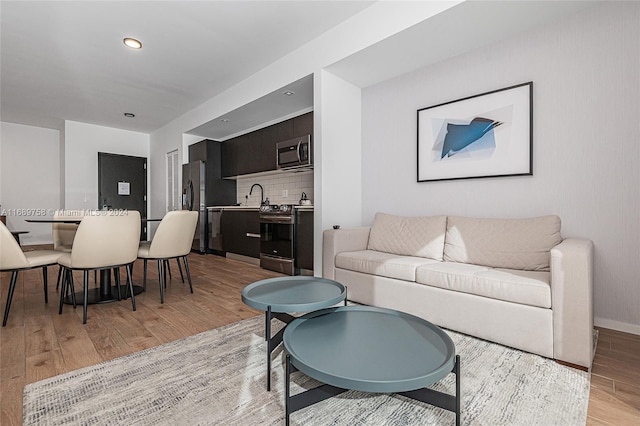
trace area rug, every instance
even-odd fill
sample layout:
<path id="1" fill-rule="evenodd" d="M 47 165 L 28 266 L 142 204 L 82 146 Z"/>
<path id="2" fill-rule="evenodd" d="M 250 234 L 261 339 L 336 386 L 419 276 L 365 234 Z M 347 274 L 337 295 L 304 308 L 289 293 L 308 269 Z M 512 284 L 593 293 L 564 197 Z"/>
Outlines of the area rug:
<path id="1" fill-rule="evenodd" d="M 284 421 L 284 384 L 283 351 L 280 347 L 274 354 L 271 392 L 266 391 L 266 352 L 263 317 L 256 317 L 96 365 L 26 385 L 24 391 L 23 421 L 26 425 L 283 425 Z M 453 332 L 448 331 L 455 343 L 457 352 L 461 357 L 461 376 L 462 398 L 461 421 L 462 425 L 585 425 L 590 381 L 588 373 L 560 365 L 551 360 Z M 453 425 L 456 421 L 453 413 L 396 395 L 367 394 L 351 391 L 291 414 L 291 425 Z M 319 384 L 298 371 L 292 377 L 292 395 Z M 451 374 L 431 388 L 450 393 L 455 393 L 455 377 Z"/>

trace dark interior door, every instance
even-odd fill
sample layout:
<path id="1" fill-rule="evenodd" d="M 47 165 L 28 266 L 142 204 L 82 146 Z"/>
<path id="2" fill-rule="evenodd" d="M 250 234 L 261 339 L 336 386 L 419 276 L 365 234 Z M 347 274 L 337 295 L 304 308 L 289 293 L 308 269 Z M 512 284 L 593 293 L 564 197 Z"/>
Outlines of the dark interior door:
<path id="1" fill-rule="evenodd" d="M 98 209 L 123 209 L 139 211 L 142 218 L 147 218 L 147 158 L 98 152 Z M 141 240 L 146 240 L 146 222 L 141 225 Z"/>

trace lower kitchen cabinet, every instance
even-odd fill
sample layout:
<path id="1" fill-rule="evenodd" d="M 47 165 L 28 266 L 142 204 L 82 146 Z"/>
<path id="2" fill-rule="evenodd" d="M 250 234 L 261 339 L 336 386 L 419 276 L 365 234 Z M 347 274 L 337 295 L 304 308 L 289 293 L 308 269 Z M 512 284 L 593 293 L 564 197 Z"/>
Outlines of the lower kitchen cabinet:
<path id="1" fill-rule="evenodd" d="M 228 210 L 223 210 L 221 221 L 222 246 L 223 251 L 255 258 L 259 258 L 260 252 L 260 232 L 259 215 L 258 211 Z"/>
<path id="2" fill-rule="evenodd" d="M 313 210 L 300 209 L 296 209 L 296 225 L 295 248 L 295 265 L 296 269 L 300 269 L 302 273 L 308 273 L 313 271 L 314 267 L 314 256 L 313 251 L 314 245 L 313 241 L 314 227 L 314 214 Z"/>

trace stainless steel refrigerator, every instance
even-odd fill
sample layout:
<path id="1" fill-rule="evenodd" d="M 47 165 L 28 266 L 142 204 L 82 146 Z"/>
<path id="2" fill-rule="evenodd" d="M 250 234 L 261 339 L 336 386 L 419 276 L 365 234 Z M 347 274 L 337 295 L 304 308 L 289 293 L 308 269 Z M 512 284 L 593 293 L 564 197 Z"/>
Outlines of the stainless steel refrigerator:
<path id="1" fill-rule="evenodd" d="M 192 246 L 192 250 L 198 251 L 205 254 L 207 247 L 207 240 L 206 236 L 207 228 L 207 219 L 206 200 L 205 196 L 206 192 L 206 169 L 204 161 L 194 161 L 183 165 L 182 174 L 182 200 L 183 210 L 199 211 L 199 219 L 197 224 Z"/>

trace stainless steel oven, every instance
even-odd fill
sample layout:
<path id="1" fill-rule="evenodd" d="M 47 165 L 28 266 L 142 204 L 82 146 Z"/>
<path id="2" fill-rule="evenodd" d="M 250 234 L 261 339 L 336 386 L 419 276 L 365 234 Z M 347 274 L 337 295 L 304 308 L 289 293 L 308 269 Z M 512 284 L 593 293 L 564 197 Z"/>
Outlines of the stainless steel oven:
<path id="1" fill-rule="evenodd" d="M 295 241 L 295 217 L 293 205 L 266 205 L 261 207 L 260 212 L 260 267 L 290 275 L 295 275 L 295 261 L 294 257 L 295 249 L 294 245 Z"/>

